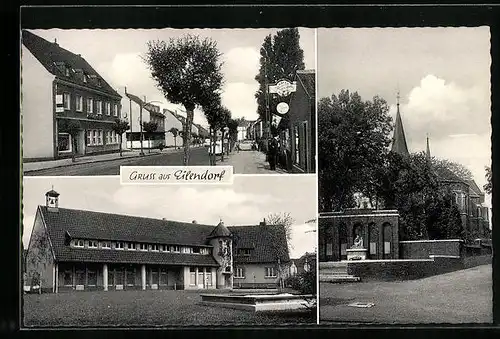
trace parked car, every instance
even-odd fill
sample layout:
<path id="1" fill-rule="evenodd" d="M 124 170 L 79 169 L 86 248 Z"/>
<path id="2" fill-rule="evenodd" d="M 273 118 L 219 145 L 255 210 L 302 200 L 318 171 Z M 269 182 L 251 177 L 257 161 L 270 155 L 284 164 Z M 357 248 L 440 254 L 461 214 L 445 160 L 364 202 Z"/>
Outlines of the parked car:
<path id="1" fill-rule="evenodd" d="M 253 146 L 253 141 L 251 140 L 243 140 L 239 142 L 239 149 L 242 151 L 248 151 L 253 150 L 252 144 Z"/>
<path id="2" fill-rule="evenodd" d="M 222 153 L 222 145 L 220 140 L 217 140 L 215 144 L 215 155 L 218 155 Z M 213 147 L 208 147 L 208 152 L 211 156 L 213 149 Z"/>

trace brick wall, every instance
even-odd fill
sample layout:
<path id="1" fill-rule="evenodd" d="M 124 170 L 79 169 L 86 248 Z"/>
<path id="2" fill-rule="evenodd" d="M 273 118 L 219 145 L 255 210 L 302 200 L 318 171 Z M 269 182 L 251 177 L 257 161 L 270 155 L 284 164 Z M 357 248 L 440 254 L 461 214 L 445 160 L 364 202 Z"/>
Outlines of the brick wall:
<path id="1" fill-rule="evenodd" d="M 400 259 L 427 259 L 431 255 L 461 256 L 464 250 L 463 245 L 463 241 L 456 239 L 452 239 L 448 240 L 434 240 L 412 241 L 401 241 L 399 246 L 400 248 Z"/>

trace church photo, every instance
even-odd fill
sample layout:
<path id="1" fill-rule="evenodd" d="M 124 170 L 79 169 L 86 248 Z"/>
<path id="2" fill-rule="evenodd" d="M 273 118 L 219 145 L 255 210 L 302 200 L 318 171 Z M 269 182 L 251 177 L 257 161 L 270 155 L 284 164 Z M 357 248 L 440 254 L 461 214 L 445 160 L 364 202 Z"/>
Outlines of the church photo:
<path id="1" fill-rule="evenodd" d="M 374 323 L 492 323 L 492 306 L 491 140 L 489 27 L 471 28 L 426 28 L 318 29 L 318 204 L 319 208 L 318 237 L 320 324 L 351 322 Z M 435 285 L 443 286 L 438 293 Z"/>

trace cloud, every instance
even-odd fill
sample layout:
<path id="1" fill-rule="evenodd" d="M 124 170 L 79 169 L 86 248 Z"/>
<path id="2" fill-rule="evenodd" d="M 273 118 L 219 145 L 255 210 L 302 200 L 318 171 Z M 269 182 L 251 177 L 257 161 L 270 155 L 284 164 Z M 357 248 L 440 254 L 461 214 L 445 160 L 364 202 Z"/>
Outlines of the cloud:
<path id="1" fill-rule="evenodd" d="M 250 84 L 240 82 L 235 83 L 229 83 L 225 85 L 223 94 L 222 95 L 222 103 L 232 112 L 232 118 L 237 118 L 244 117 L 249 120 L 256 119 L 258 118 L 257 113 L 257 103 L 254 95 L 259 86 L 257 82 Z"/>
<path id="2" fill-rule="evenodd" d="M 291 245 L 290 258 L 298 258 L 306 252 L 313 252 L 316 247 L 317 232 L 313 232 L 318 228 L 314 222 L 310 224 L 297 224 L 292 226 L 292 234 Z"/>
<path id="3" fill-rule="evenodd" d="M 254 79 L 258 72 L 260 60 L 260 56 L 258 47 L 237 47 L 231 49 L 225 53 L 222 60 L 223 62 L 223 72 L 228 82 L 248 82 Z"/>
<path id="4" fill-rule="evenodd" d="M 408 94 L 406 103 L 402 102 L 400 108 L 407 135 L 409 140 L 425 138 L 426 133 L 436 136 L 467 134 L 481 134 L 490 131 L 490 117 L 489 90 L 479 86 L 465 87 L 430 74 L 421 79 L 420 84 L 412 89 Z M 390 112 L 395 116 L 396 107 L 393 105 Z"/>

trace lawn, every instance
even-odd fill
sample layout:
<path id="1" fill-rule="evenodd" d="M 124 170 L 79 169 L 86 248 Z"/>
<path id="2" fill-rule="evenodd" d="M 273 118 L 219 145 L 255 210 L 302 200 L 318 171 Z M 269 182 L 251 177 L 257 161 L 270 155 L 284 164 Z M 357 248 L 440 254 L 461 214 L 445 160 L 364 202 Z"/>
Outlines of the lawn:
<path id="1" fill-rule="evenodd" d="M 88 326 L 95 327 L 104 326 L 108 327 L 121 326 L 133 327 L 138 326 L 178 326 L 251 325 L 259 324 L 266 325 L 282 325 L 303 323 L 316 324 L 316 312 L 286 313 L 255 313 L 246 311 L 201 305 L 200 291 L 196 291 L 148 290 L 150 291 L 69 292 L 54 294 L 30 294 L 24 295 L 24 326 L 29 327 L 61 327 Z M 209 293 L 220 293 L 211 290 Z"/>
<path id="2" fill-rule="evenodd" d="M 376 323 L 393 324 L 426 323 L 491 323 L 493 319 L 492 269 L 490 264 L 417 280 L 394 282 L 367 282 L 340 284 L 320 283 L 320 324 L 337 323 Z M 361 302 L 374 303 L 372 308 L 358 308 L 346 306 L 354 302 Z"/>

